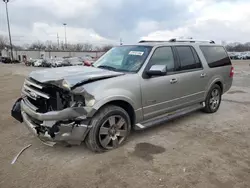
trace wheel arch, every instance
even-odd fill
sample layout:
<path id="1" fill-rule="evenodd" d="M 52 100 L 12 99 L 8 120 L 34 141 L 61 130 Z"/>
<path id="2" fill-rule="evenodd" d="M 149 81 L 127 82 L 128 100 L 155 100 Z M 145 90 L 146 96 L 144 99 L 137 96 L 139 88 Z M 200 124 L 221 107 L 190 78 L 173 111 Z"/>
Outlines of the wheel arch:
<path id="1" fill-rule="evenodd" d="M 221 81 L 217 81 L 212 85 L 215 85 L 216 84 L 220 86 L 221 90 L 222 94 L 223 93 L 223 89 L 224 89 L 223 85 Z"/>
<path id="2" fill-rule="evenodd" d="M 224 88 L 222 80 L 218 78 L 219 79 L 216 79 L 212 81 L 207 89 L 205 97 L 206 95 L 207 97 L 207 95 L 213 86 L 216 84 L 220 86 L 222 93 L 223 93 Z"/>
<path id="3" fill-rule="evenodd" d="M 124 109 L 128 114 L 130 118 L 131 124 L 132 127 L 134 125 L 136 120 L 136 116 L 135 109 L 133 104 L 129 99 L 125 98 L 121 97 L 123 98 L 118 97 L 114 99 L 105 100 L 105 102 L 102 102 L 102 103 L 95 106 L 95 110 L 96 110 L 94 114 L 92 115 L 95 115 L 99 110 L 105 106 L 109 105 L 113 105 L 118 106 Z"/>

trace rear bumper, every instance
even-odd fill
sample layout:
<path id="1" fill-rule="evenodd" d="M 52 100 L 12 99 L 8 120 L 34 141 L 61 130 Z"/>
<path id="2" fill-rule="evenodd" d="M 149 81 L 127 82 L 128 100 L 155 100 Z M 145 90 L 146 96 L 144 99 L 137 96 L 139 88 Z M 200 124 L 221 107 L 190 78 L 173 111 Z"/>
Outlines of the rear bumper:
<path id="1" fill-rule="evenodd" d="M 25 125 L 33 135 L 34 135 L 47 145 L 53 146 L 55 143 L 64 141 L 67 142 L 76 142 L 81 143 L 85 138 L 88 133 L 89 129 L 91 128 L 88 124 L 83 122 L 87 122 L 85 114 L 88 112 L 82 108 L 68 108 L 61 111 L 54 111 L 46 113 L 38 113 L 34 111 L 30 103 L 25 102 L 25 99 L 18 99 L 16 103 L 14 104 L 15 108 L 14 107 L 11 114 L 15 114 L 14 118 L 21 122 L 24 122 Z M 22 118 L 16 118 L 20 116 Z M 17 112 L 19 115 L 17 116 Z"/>

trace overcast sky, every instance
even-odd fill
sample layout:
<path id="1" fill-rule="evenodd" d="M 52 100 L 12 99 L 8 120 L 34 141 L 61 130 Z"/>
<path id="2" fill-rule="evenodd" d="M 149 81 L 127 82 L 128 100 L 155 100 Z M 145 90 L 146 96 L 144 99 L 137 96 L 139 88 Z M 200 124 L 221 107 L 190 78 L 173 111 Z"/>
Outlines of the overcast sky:
<path id="1" fill-rule="evenodd" d="M 202 39 L 212 39 L 219 42 L 224 40 L 228 42 L 238 41 L 243 42 L 250 41 L 250 0 L 150 0 L 11 0 L 8 4 L 13 42 L 15 44 L 31 43 L 33 41 L 39 40 L 43 41 L 50 40 L 56 42 L 58 33 L 60 41 L 64 40 L 64 29 L 62 23 L 67 23 L 67 34 L 68 42 L 73 43 L 82 42 L 105 43 L 109 42 L 118 43 L 121 37 L 125 44 L 136 42 L 141 39 L 168 39 L 172 37 L 190 37 Z M 7 28 L 4 2 L 0 1 L 0 34 L 7 35 Z"/>

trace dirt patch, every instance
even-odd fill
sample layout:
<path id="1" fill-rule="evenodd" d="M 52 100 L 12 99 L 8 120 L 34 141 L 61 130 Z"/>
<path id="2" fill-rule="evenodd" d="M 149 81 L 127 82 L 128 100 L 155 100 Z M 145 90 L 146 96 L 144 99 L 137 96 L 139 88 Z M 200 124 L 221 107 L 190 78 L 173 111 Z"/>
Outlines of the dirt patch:
<path id="1" fill-rule="evenodd" d="M 140 143 L 138 144 L 137 144 L 133 153 L 131 154 L 134 156 L 136 156 L 143 159 L 144 160 L 149 161 L 153 160 L 153 155 L 158 154 L 165 152 L 165 148 L 148 143 Z"/>

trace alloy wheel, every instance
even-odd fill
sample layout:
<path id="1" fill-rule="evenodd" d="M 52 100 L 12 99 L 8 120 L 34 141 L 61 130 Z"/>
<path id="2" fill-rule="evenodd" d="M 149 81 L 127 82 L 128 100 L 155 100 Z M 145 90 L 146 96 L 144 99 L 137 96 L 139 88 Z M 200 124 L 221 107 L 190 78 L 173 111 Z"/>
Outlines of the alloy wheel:
<path id="1" fill-rule="evenodd" d="M 108 117 L 101 126 L 99 132 L 99 141 L 102 147 L 106 149 L 112 149 L 118 147 L 125 139 L 128 133 L 128 126 L 125 120 L 122 116 L 118 115 L 114 115 L 109 117 Z"/>
<path id="2" fill-rule="evenodd" d="M 210 108 L 214 110 L 219 106 L 220 100 L 220 92 L 216 87 L 211 93 L 211 94 L 209 102 Z"/>

